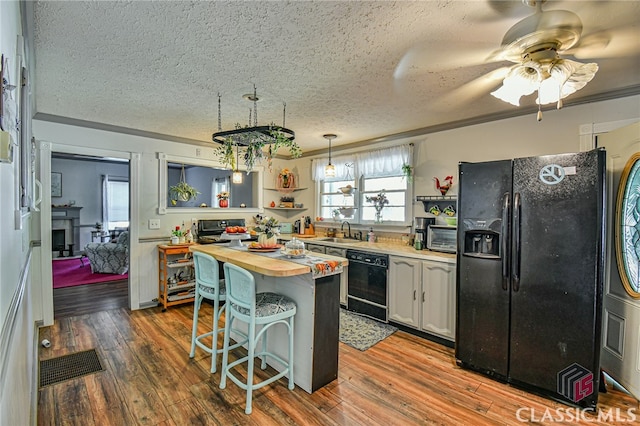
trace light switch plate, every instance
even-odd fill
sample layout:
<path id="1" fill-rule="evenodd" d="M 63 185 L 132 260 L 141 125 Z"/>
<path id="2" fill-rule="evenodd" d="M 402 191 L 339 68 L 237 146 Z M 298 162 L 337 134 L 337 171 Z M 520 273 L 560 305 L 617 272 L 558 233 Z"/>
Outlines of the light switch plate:
<path id="1" fill-rule="evenodd" d="M 149 229 L 160 229 L 160 219 L 149 219 Z"/>
<path id="2" fill-rule="evenodd" d="M 13 159 L 13 145 L 10 134 L 5 131 L 0 131 L 0 162 L 12 163 Z"/>

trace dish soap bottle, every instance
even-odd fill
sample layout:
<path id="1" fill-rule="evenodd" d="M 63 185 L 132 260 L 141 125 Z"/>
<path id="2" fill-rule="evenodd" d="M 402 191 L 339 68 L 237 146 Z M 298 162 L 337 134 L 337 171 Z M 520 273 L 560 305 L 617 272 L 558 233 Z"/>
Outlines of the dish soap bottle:
<path id="1" fill-rule="evenodd" d="M 370 243 L 374 243 L 375 241 L 375 235 L 372 228 L 370 228 L 370 230 L 368 234 L 367 235 L 367 241 Z"/>

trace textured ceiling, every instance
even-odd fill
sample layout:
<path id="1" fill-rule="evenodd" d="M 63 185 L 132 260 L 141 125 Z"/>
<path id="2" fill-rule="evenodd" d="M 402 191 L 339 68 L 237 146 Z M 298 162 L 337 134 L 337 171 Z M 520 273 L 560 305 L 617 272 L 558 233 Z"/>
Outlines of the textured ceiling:
<path id="1" fill-rule="evenodd" d="M 509 63 L 485 60 L 499 46 L 505 32 L 519 20 L 535 11 L 518 1 L 473 0 L 467 1 L 366 2 L 362 1 L 275 1 L 253 2 L 199 1 L 56 2 L 40 1 L 33 3 L 33 31 L 36 62 L 35 98 L 38 115 L 63 117 L 208 142 L 218 126 L 217 93 L 222 96 L 222 126 L 224 131 L 248 122 L 251 103 L 241 97 L 258 87 L 258 125 L 282 124 L 282 103 L 286 102 L 286 126 L 296 131 L 296 139 L 305 151 L 327 148 L 323 133 L 337 133 L 336 145 L 380 138 L 395 134 L 498 114 L 516 114 L 534 107 L 535 96 L 527 97 L 522 110 L 488 95 L 500 84 L 476 79 Z M 566 9 L 578 13 L 584 24 L 581 61 L 593 60 L 599 64 L 599 73 L 585 88 L 566 99 L 565 105 L 605 96 L 609 92 L 640 93 L 640 1 L 548 1 L 542 9 Z M 410 65 L 400 78 L 394 78 L 395 69 L 404 56 Z"/>

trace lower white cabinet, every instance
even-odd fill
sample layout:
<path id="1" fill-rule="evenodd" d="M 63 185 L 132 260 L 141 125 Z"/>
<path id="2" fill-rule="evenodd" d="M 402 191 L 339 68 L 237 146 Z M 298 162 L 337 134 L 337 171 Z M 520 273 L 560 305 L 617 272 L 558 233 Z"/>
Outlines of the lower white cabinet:
<path id="1" fill-rule="evenodd" d="M 433 261 L 420 260 L 396 256 L 389 256 L 389 319 L 398 323 L 451 340 L 455 339 L 455 264 Z"/>

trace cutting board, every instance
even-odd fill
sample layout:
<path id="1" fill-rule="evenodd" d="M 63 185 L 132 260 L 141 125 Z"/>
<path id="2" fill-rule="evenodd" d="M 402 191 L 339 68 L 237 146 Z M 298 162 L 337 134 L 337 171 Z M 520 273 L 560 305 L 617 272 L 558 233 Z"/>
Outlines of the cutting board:
<path id="1" fill-rule="evenodd" d="M 317 236 L 314 234 L 292 234 L 292 236 L 295 236 L 297 238 L 314 238 Z"/>

